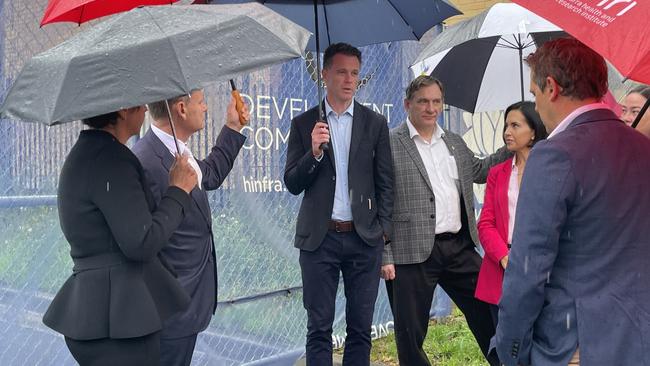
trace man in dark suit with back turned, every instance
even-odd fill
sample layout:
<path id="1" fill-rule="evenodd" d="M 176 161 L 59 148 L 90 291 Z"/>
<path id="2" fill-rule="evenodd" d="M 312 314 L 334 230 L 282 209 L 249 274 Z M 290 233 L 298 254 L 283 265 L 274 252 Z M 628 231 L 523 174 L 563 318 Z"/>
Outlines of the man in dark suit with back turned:
<path id="1" fill-rule="evenodd" d="M 635 366 L 650 365 L 650 268 L 648 260 L 650 249 L 650 226 L 648 222 L 650 167 L 650 141 L 620 121 L 607 105 L 600 102 L 607 89 L 607 67 L 603 57 L 575 39 L 556 39 L 546 43 L 526 59 L 531 71 L 530 91 L 535 96 L 536 108 L 549 134 L 547 139 L 536 144 L 529 155 L 519 194 L 512 246 L 504 279 L 496 336 L 496 348 L 502 362 L 509 366 L 522 365 L 548 366 L 555 365 Z"/>
<path id="2" fill-rule="evenodd" d="M 218 189 L 232 168 L 235 159 L 246 138 L 239 132 L 248 120 L 248 110 L 242 111 L 246 121 L 241 124 L 232 99 L 227 110 L 226 124 L 222 129 L 210 154 L 203 160 L 196 160 L 186 145 L 187 140 L 196 132 L 204 128 L 207 107 L 202 90 L 193 90 L 190 95 L 179 96 L 168 101 L 181 152 L 190 156 L 189 161 L 198 174 L 198 184 L 191 192 L 193 203 L 190 210 L 186 211 L 184 219 L 170 239 L 170 243 L 161 252 L 161 257 L 175 270 L 177 278 L 191 299 L 190 306 L 184 311 L 176 314 L 165 322 L 161 335 L 161 365 L 166 366 L 190 365 L 198 333 L 206 329 L 216 308 L 217 298 L 217 281 L 216 260 L 212 230 L 212 217 L 206 191 Z M 176 148 L 172 135 L 165 100 L 147 105 L 154 121 L 150 129 L 142 139 L 135 144 L 133 151 L 143 165 L 147 179 L 156 201 L 160 200 L 169 183 L 168 173 Z"/>
<path id="3" fill-rule="evenodd" d="M 295 246 L 300 249 L 300 262 L 303 286 L 303 301 L 308 317 L 306 351 L 307 366 L 332 365 L 332 327 L 335 314 L 335 301 L 339 278 L 339 272 L 343 274 L 346 299 L 346 337 L 343 364 L 353 366 L 368 365 L 371 345 L 370 331 L 376 297 L 378 291 L 381 256 L 385 240 L 390 237 L 393 175 L 387 123 L 385 118 L 354 101 L 359 78 L 361 55 L 359 50 L 347 44 L 339 43 L 328 47 L 324 55 L 323 78 L 327 87 L 327 95 L 323 102 L 327 124 L 314 108 L 294 118 L 291 125 L 284 179 L 288 190 L 295 195 L 304 192 L 296 227 Z M 324 152 L 320 144 L 330 142 L 329 149 Z"/>

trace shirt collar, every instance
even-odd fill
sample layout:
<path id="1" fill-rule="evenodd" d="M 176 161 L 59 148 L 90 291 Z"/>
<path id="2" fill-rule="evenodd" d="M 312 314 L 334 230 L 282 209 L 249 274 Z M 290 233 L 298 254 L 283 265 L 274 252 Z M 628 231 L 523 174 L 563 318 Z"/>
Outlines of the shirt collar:
<path id="1" fill-rule="evenodd" d="M 176 155 L 176 148 L 173 136 L 167 133 L 161 129 L 152 124 L 151 123 L 150 127 L 152 131 L 161 141 L 165 145 L 172 155 Z M 181 154 L 186 152 L 191 155 L 192 155 L 191 151 L 187 148 L 186 144 L 181 141 L 177 139 L 178 144 Z"/>
<path id="2" fill-rule="evenodd" d="M 354 111 L 354 105 L 355 101 L 353 97 L 352 101 L 349 106 L 341 115 L 346 114 L 346 113 L 353 117 Z M 329 116 L 330 113 L 335 113 L 329 103 L 326 97 L 325 99 L 324 97 L 325 111 L 326 116 Z"/>
<path id="3" fill-rule="evenodd" d="M 572 112 L 563 120 L 558 125 L 548 136 L 547 139 L 549 139 L 563 131 L 564 131 L 573 120 L 580 115 L 589 111 L 600 109 L 610 109 L 608 105 L 599 101 L 598 103 L 593 103 L 582 106 L 576 109 Z"/>
<path id="4" fill-rule="evenodd" d="M 417 136 L 418 137 L 422 138 L 424 140 L 414 126 L 408 117 L 407 116 L 406 122 L 409 132 L 410 138 L 413 139 Z M 437 125 L 434 131 L 434 133 L 432 137 L 432 143 L 440 139 L 444 136 L 444 131 L 440 125 Z"/>

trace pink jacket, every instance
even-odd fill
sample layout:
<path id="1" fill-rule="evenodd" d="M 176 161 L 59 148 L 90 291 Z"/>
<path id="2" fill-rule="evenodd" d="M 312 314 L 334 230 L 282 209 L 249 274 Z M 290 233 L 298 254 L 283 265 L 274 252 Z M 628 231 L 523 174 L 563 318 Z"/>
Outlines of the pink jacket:
<path id="1" fill-rule="evenodd" d="M 508 254 L 507 244 L 509 215 L 508 208 L 508 189 L 509 181 L 512 170 L 512 157 L 504 162 L 492 167 L 488 175 L 483 207 L 477 227 L 480 241 L 485 253 L 480 270 L 475 294 L 476 298 L 491 304 L 498 304 L 501 296 L 504 271 L 499 261 Z"/>

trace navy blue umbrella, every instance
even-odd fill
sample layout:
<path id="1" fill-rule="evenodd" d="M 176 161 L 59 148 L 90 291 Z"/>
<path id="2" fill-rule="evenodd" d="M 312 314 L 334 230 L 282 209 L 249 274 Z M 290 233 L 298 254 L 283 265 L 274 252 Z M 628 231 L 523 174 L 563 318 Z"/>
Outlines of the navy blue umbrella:
<path id="1" fill-rule="evenodd" d="M 307 29 L 316 35 L 307 46 L 308 50 L 319 51 L 316 46 L 316 39 L 320 40 L 321 45 L 326 48 L 332 43 L 345 42 L 357 47 L 386 42 L 405 40 L 419 40 L 425 32 L 451 16 L 462 14 L 458 9 L 447 0 L 256 0 L 261 3 Z M 254 0 L 217 0 L 212 3 L 238 3 L 249 2 Z M 317 8 L 319 28 L 315 23 L 315 4 Z"/>
<path id="2" fill-rule="evenodd" d="M 462 13 L 447 0 L 256 0 L 262 4 L 309 30 L 315 35 L 308 43 L 307 50 L 316 51 L 317 65 L 318 100 L 322 100 L 320 74 L 320 56 L 321 44 L 326 47 L 333 43 L 345 42 L 357 47 L 386 42 L 406 40 L 419 40 L 425 32 L 449 17 Z M 212 3 L 246 3 L 254 0 L 219 0 Z M 319 117 L 323 113 L 319 108 Z"/>

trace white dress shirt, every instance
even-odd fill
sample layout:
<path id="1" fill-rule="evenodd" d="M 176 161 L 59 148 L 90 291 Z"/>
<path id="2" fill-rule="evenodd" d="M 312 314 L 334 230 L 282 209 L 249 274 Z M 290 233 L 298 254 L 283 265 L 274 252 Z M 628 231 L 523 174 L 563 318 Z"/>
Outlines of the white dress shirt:
<path id="1" fill-rule="evenodd" d="M 198 185 L 199 189 L 202 189 L 202 172 L 191 151 L 186 145 L 185 143 L 180 140 L 177 140 L 179 149 L 181 154 L 186 154 L 189 156 L 188 163 L 193 167 L 196 172 L 198 181 Z M 151 127 L 152 131 L 161 141 L 167 148 L 172 156 L 175 156 L 176 152 L 177 152 L 173 136 L 156 127 L 153 123 L 150 127 Z"/>
<path id="2" fill-rule="evenodd" d="M 443 139 L 444 132 L 441 127 L 437 126 L 430 142 L 421 137 L 409 119 L 407 119 L 407 124 L 411 138 L 414 142 L 418 150 L 425 167 L 430 182 L 432 187 L 435 199 L 435 206 L 436 224 L 435 233 L 456 233 L 460 231 L 461 227 L 461 220 L 460 197 L 458 186 L 458 172 L 456 162 L 446 145 Z"/>

